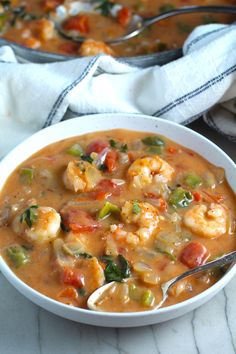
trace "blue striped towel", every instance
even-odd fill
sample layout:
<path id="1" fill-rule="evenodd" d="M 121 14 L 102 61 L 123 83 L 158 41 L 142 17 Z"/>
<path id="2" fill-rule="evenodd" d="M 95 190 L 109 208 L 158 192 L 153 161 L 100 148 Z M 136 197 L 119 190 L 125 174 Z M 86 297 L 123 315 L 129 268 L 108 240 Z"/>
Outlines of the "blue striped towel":
<path id="1" fill-rule="evenodd" d="M 19 142 L 39 129 L 61 121 L 67 112 L 68 117 L 90 113 L 118 112 L 141 113 L 171 120 L 182 124 L 186 124 L 203 115 L 206 122 L 211 126 L 234 140 L 236 136 L 235 106 L 234 99 L 236 95 L 236 26 L 214 24 L 197 27 L 191 34 L 183 46 L 184 57 L 165 65 L 142 69 L 127 65 L 105 55 L 47 64 L 23 63 L 18 62 L 11 48 L 5 46 L 0 48 L 0 155 L 4 154 Z M 230 110 L 230 117 L 221 113 Z M 218 104 L 232 100 L 223 106 Z M 211 114 L 207 113 L 212 106 Z"/>

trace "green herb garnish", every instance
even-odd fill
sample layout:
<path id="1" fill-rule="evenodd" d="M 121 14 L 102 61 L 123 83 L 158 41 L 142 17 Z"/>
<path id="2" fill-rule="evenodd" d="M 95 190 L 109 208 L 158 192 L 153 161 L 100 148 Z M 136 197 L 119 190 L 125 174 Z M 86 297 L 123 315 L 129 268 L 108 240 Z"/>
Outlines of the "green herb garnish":
<path id="1" fill-rule="evenodd" d="M 99 5 L 94 9 L 99 10 L 100 10 L 102 15 L 105 16 L 109 16 L 111 13 L 111 11 L 113 7 L 115 4 L 112 2 L 108 0 L 100 0 L 101 4 Z"/>
<path id="2" fill-rule="evenodd" d="M 130 267 L 128 262 L 123 255 L 118 255 L 118 263 L 120 264 L 116 264 L 113 260 L 107 259 L 106 262 L 107 264 L 105 269 L 104 272 L 105 277 L 107 282 L 115 281 L 120 282 L 122 282 L 124 278 L 129 278 L 131 273 L 130 272 Z"/>
<path id="3" fill-rule="evenodd" d="M 115 140 L 111 139 L 110 138 L 109 143 L 112 148 L 115 148 L 117 146 L 117 142 Z"/>
<path id="4" fill-rule="evenodd" d="M 79 256 L 80 258 L 89 259 L 93 258 L 93 256 L 85 252 L 81 252 L 83 253 L 79 253 Z"/>
<path id="5" fill-rule="evenodd" d="M 150 137 L 146 137 L 142 139 L 142 141 L 145 145 L 150 146 L 165 146 L 165 142 L 160 138 L 157 136 L 148 136 Z"/>
<path id="6" fill-rule="evenodd" d="M 79 288 L 78 290 L 77 288 L 77 292 L 81 297 L 82 295 L 82 297 L 86 295 L 86 292 L 85 288 Z"/>
<path id="7" fill-rule="evenodd" d="M 25 223 L 31 228 L 33 224 L 34 223 L 36 222 L 38 215 L 37 217 L 36 209 L 38 209 L 38 206 L 36 205 L 32 205 L 23 212 L 20 217 L 20 221 L 21 223 Z"/>
<path id="8" fill-rule="evenodd" d="M 138 214 L 141 212 L 141 209 L 138 203 L 139 202 L 135 202 L 133 203 L 132 212 L 137 215 Z"/>
<path id="9" fill-rule="evenodd" d="M 84 161 L 86 161 L 92 164 L 93 162 L 93 158 L 91 156 L 87 155 L 83 155 L 82 157 L 81 155 L 81 159 Z"/>
<path id="10" fill-rule="evenodd" d="M 126 153 L 128 149 L 128 145 L 126 144 L 122 144 L 120 148 L 120 152 Z"/>

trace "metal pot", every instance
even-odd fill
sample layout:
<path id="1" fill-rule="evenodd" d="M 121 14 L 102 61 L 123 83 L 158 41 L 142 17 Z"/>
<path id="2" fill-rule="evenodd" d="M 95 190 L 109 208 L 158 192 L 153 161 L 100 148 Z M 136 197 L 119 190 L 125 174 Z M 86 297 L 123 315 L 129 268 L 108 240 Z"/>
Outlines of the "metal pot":
<path id="1" fill-rule="evenodd" d="M 7 40 L 3 38 L 0 38 L 0 46 L 9 45 L 14 51 L 17 57 L 21 58 L 22 60 L 27 62 L 44 63 L 48 63 L 58 61 L 63 61 L 78 58 L 74 56 L 68 56 L 46 52 L 38 50 L 31 49 Z M 125 63 L 135 66 L 145 68 L 143 67 L 148 67 L 156 65 L 162 65 L 172 61 L 182 56 L 182 49 L 177 49 L 175 50 L 170 50 L 162 52 L 151 54 L 132 57 L 119 57 L 118 60 Z"/>

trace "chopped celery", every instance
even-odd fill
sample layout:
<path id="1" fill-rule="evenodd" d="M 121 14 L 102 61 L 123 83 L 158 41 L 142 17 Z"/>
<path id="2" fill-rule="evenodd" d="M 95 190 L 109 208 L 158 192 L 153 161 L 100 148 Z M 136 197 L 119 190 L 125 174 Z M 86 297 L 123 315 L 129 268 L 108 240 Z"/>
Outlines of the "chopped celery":
<path id="1" fill-rule="evenodd" d="M 165 146 L 165 142 L 160 138 L 157 136 L 149 136 L 144 138 L 143 137 L 142 141 L 145 145 L 150 146 Z"/>
<path id="2" fill-rule="evenodd" d="M 103 219 L 109 216 L 114 213 L 115 213 L 115 214 L 120 212 L 120 208 L 116 205 L 109 202 L 106 202 L 103 207 L 100 211 L 98 217 L 100 218 L 98 219 Z"/>
<path id="3" fill-rule="evenodd" d="M 136 301 L 140 301 L 140 300 L 142 296 L 142 292 L 140 288 L 139 288 L 134 284 L 130 284 L 129 287 L 129 296 L 132 300 Z"/>
<path id="4" fill-rule="evenodd" d="M 150 146 L 152 147 L 148 148 L 147 152 L 151 154 L 162 154 L 163 150 L 163 146 Z"/>
<path id="5" fill-rule="evenodd" d="M 22 246 L 18 245 L 11 245 L 13 246 L 9 246 L 6 250 L 6 254 L 13 264 L 15 268 L 18 268 L 23 265 L 28 263 L 30 261 L 29 256 L 27 252 Z"/>
<path id="6" fill-rule="evenodd" d="M 194 174 L 189 174 L 185 177 L 184 181 L 188 186 L 194 189 L 202 184 L 202 181 L 200 177 Z"/>
<path id="7" fill-rule="evenodd" d="M 70 147 L 67 151 L 68 154 L 75 156 L 79 156 L 79 157 L 83 156 L 84 153 L 82 147 L 81 148 L 80 144 L 76 143 Z"/>
<path id="8" fill-rule="evenodd" d="M 20 177 L 22 182 L 31 182 L 33 180 L 34 176 L 34 169 L 32 168 L 21 168 L 19 174 L 20 172 Z"/>
<path id="9" fill-rule="evenodd" d="M 155 243 L 155 248 L 157 251 L 158 252 L 167 255 L 172 261 L 176 261 L 176 258 L 174 254 L 174 248 L 172 243 L 162 238 L 158 238 Z"/>
<path id="10" fill-rule="evenodd" d="M 145 290 L 142 295 L 141 300 L 141 304 L 148 307 L 152 306 L 155 299 L 153 292 L 149 289 L 147 290 Z"/>
<path id="11" fill-rule="evenodd" d="M 193 198 L 192 193 L 180 187 L 179 187 L 172 191 L 169 198 L 169 204 L 174 207 L 179 208 L 177 207 L 183 208 L 187 207 L 193 200 Z"/>

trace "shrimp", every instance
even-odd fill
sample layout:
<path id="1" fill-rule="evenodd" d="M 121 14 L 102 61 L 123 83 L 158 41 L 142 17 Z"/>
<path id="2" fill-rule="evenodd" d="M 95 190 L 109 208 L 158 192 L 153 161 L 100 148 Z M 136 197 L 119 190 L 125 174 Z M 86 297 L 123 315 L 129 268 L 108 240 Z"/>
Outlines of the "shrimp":
<path id="1" fill-rule="evenodd" d="M 46 206 L 38 207 L 32 206 L 25 210 L 23 214 L 17 216 L 13 221 L 12 227 L 14 232 L 20 236 L 30 241 L 40 242 L 49 241 L 57 237 L 60 230 L 61 219 L 60 214 L 56 212 L 56 210 L 50 207 L 44 207 Z"/>
<path id="2" fill-rule="evenodd" d="M 110 232 L 107 233 L 106 238 L 106 248 L 105 253 L 108 255 L 118 255 L 118 250 L 120 245 L 127 246 L 136 247 L 138 244 L 147 242 L 158 225 L 159 221 L 158 211 L 155 207 L 148 203 L 143 202 L 131 201 L 126 201 L 121 210 L 121 217 L 123 222 L 127 224 L 132 224 L 138 227 L 137 230 L 132 231 L 128 231 L 124 229 L 124 224 L 115 224 L 110 226 Z"/>
<path id="3" fill-rule="evenodd" d="M 69 162 L 65 172 L 63 176 L 63 180 L 66 188 L 75 192 L 86 192 L 92 190 L 97 184 L 101 179 L 101 174 L 97 168 L 88 162 L 79 160 L 79 161 L 74 160 Z"/>
<path id="4" fill-rule="evenodd" d="M 165 183 L 171 180 L 174 172 L 174 170 L 167 162 L 162 159 L 157 155 L 150 157 L 151 156 L 139 158 L 133 162 L 128 171 L 128 176 L 132 183 L 134 187 L 142 187 L 150 184 L 155 182 L 156 178 L 161 176 L 163 181 Z"/>
<path id="5" fill-rule="evenodd" d="M 200 236 L 204 237 L 209 239 L 218 237 L 226 233 L 227 227 L 227 213 L 225 209 L 221 204 L 211 203 L 210 206 L 204 205 L 195 205 L 185 213 L 183 220 L 184 224 L 192 231 Z"/>
<path id="6" fill-rule="evenodd" d="M 104 53 L 109 55 L 114 56 L 115 54 L 113 50 L 107 45 L 104 42 L 92 40 L 93 39 L 86 39 L 81 45 L 79 50 L 79 54 L 82 56 L 92 56 Z"/>

